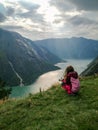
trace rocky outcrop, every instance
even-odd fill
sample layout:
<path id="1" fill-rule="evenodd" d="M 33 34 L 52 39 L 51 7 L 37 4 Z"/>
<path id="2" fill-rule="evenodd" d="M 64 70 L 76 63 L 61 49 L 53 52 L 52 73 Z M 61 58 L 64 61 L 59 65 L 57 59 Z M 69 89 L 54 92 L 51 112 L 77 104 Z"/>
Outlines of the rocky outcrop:
<path id="1" fill-rule="evenodd" d="M 96 58 L 88 65 L 87 69 L 82 72 L 81 75 L 81 76 L 85 76 L 96 75 L 94 76 L 98 75 L 98 57 Z"/>

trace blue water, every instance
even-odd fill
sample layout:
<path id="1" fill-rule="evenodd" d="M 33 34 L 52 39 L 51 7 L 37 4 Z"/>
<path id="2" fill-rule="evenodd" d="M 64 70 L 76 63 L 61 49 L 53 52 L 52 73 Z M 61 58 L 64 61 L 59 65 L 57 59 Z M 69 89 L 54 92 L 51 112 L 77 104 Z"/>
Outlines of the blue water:
<path id="1" fill-rule="evenodd" d="M 39 92 L 41 88 L 42 92 L 43 91 L 47 90 L 49 88 L 54 84 L 58 82 L 59 82 L 59 80 L 63 75 L 63 73 L 65 69 L 68 65 L 72 65 L 79 74 L 84 70 L 86 69 L 88 64 L 92 61 L 92 59 L 84 60 L 74 60 L 68 59 L 67 62 L 64 62 L 56 64 L 56 66 L 58 66 L 62 69 L 58 70 L 49 72 L 44 74 L 40 76 L 39 77 L 34 83 L 28 86 L 22 86 L 24 87 L 17 86 L 12 88 L 12 95 L 11 93 L 10 98 L 20 98 L 28 96 L 30 93 L 34 93 L 32 94 Z"/>

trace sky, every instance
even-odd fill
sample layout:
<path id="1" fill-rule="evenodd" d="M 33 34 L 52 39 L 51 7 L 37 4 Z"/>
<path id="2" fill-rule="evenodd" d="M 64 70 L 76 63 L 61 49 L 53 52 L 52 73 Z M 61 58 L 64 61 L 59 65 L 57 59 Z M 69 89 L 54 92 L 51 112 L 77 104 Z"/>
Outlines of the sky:
<path id="1" fill-rule="evenodd" d="M 0 28 L 6 29 L 7 30 L 14 31 L 19 33 L 23 36 L 28 38 L 34 41 L 35 40 L 39 40 L 51 38 L 61 38 L 80 37 L 84 37 L 86 38 L 98 40 L 98 0 L 0 0 Z"/>

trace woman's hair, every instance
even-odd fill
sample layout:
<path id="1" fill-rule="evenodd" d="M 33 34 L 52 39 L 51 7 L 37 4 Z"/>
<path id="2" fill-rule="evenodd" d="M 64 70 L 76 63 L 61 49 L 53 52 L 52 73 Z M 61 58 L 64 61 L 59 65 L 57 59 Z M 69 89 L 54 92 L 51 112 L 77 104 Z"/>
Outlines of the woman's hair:
<path id="1" fill-rule="evenodd" d="M 71 65 L 67 67 L 65 71 L 67 75 L 69 72 L 74 72 L 74 69 Z"/>

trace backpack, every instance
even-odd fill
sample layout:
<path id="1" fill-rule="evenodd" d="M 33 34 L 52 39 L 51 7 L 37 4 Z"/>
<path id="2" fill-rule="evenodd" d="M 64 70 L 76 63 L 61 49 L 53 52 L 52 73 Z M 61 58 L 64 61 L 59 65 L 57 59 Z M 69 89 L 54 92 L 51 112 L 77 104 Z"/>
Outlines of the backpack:
<path id="1" fill-rule="evenodd" d="M 79 91 L 80 87 L 80 82 L 78 78 L 77 79 L 72 77 L 71 76 L 70 82 L 71 80 L 71 86 L 72 86 L 71 90 L 73 93 L 77 93 Z"/>

